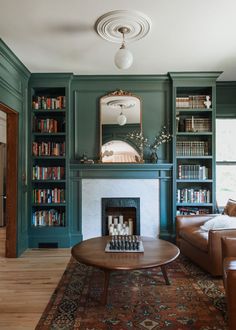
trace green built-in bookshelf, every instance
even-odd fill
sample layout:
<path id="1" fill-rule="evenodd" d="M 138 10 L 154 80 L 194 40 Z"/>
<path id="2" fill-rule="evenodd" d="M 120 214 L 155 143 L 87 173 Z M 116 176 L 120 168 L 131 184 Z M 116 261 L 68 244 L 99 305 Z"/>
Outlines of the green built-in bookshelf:
<path id="1" fill-rule="evenodd" d="M 215 122 L 216 100 L 216 79 L 220 73 L 217 72 L 199 73 L 195 75 L 192 73 L 170 73 L 173 84 L 172 94 L 173 102 L 173 131 L 174 135 L 173 144 L 173 159 L 175 160 L 173 171 L 173 219 L 176 215 L 191 214 L 203 214 L 214 213 L 216 208 L 215 191 Z"/>
<path id="2" fill-rule="evenodd" d="M 69 238 L 68 211 L 68 157 L 67 153 L 68 145 L 68 83 L 67 76 L 64 80 L 59 77 L 40 74 L 35 76 L 30 80 L 31 93 L 29 103 L 30 101 L 30 145 L 31 163 L 29 176 L 31 193 L 29 199 L 30 206 L 29 215 L 29 247 L 66 247 L 70 246 Z"/>

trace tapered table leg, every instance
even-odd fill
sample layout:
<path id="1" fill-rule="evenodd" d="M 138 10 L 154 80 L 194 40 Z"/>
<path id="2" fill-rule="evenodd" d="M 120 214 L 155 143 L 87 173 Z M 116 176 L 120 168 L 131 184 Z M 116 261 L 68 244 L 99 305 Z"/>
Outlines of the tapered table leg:
<path id="1" fill-rule="evenodd" d="M 164 264 L 162 267 L 161 265 L 161 270 L 166 283 L 166 285 L 170 285 L 170 281 L 169 281 L 165 266 Z"/>
<path id="2" fill-rule="evenodd" d="M 108 270 L 104 270 L 105 277 L 104 280 L 104 286 L 103 295 L 101 301 L 104 306 L 107 302 L 107 296 L 109 283 L 110 275 L 110 271 Z"/>

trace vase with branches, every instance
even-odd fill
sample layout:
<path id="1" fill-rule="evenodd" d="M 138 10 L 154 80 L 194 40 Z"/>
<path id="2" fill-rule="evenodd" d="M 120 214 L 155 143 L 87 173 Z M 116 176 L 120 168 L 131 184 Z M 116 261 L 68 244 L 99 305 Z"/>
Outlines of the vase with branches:
<path id="1" fill-rule="evenodd" d="M 147 138 L 144 137 L 143 132 L 142 130 L 138 130 L 140 131 L 135 131 L 128 133 L 126 137 L 130 140 L 132 140 L 133 143 L 139 151 L 141 158 L 142 160 L 143 158 L 143 154 L 145 146 L 146 147 L 150 147 L 150 145 Z"/>
<path id="2" fill-rule="evenodd" d="M 151 145 L 148 139 L 144 135 L 142 131 L 134 131 L 127 134 L 127 138 L 131 140 L 135 145 L 138 149 L 142 158 L 143 158 L 144 147 L 145 148 L 149 148 L 151 152 L 150 156 L 150 160 L 152 163 L 156 163 L 158 161 L 158 157 L 157 153 L 159 146 L 172 140 L 172 136 L 168 131 L 167 126 L 163 125 L 159 133 L 155 138 L 153 143 Z"/>
<path id="3" fill-rule="evenodd" d="M 172 138 L 172 136 L 169 132 L 166 126 L 164 125 L 163 125 L 159 133 L 155 138 L 153 143 L 150 146 L 151 153 L 150 158 L 151 162 L 156 163 L 158 159 L 158 157 L 157 152 L 159 148 L 162 144 L 170 142 Z"/>

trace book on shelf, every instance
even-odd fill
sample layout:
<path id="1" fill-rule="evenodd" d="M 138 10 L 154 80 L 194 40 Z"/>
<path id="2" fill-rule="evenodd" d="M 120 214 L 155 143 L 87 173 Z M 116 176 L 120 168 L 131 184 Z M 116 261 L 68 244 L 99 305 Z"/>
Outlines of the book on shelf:
<path id="1" fill-rule="evenodd" d="M 177 212 L 176 210 L 176 215 L 192 215 L 205 214 L 209 214 L 210 212 L 208 208 L 198 207 L 178 207 Z"/>
<path id="2" fill-rule="evenodd" d="M 42 119 L 34 118 L 33 123 L 33 132 L 48 133 L 57 133 L 59 125 L 58 124 L 58 120 L 50 118 L 44 119 Z"/>
<path id="3" fill-rule="evenodd" d="M 33 203 L 38 204 L 42 204 L 61 203 L 65 203 L 65 190 L 60 188 L 56 188 L 50 189 L 52 188 L 48 189 L 33 189 Z"/>
<path id="4" fill-rule="evenodd" d="M 195 108 L 200 109 L 204 109 L 208 107 L 205 104 L 208 96 L 210 100 L 210 98 L 209 95 L 190 95 L 188 96 L 177 96 L 176 99 L 176 108 L 181 108 L 188 109 Z"/>
<path id="5" fill-rule="evenodd" d="M 64 96 L 51 97 L 45 96 L 33 96 L 32 107 L 35 110 L 49 110 L 64 109 L 66 106 L 66 97 Z"/>
<path id="6" fill-rule="evenodd" d="M 206 166 L 197 164 L 181 164 L 179 165 L 178 166 L 178 179 L 189 180 L 191 179 L 196 180 L 204 180 L 208 179 L 208 169 Z"/>
<path id="7" fill-rule="evenodd" d="M 33 166 L 33 170 L 32 177 L 33 180 L 61 180 L 65 178 L 65 168 L 60 166 L 49 167 L 45 167 L 36 165 L 37 166 Z"/>
<path id="8" fill-rule="evenodd" d="M 32 220 L 32 225 L 35 226 L 65 226 L 65 213 L 66 212 L 53 209 L 49 209 L 51 210 L 38 210 L 34 212 L 33 211 Z"/>
<path id="9" fill-rule="evenodd" d="M 177 189 L 177 203 L 210 203 L 210 199 L 211 193 L 209 189 L 195 189 L 193 188 L 189 189 L 186 188 L 182 189 Z"/>
<path id="10" fill-rule="evenodd" d="M 32 145 L 32 152 L 33 156 L 65 156 L 65 142 L 54 142 L 52 141 L 46 142 L 40 141 L 42 142 L 33 142 Z"/>
<path id="11" fill-rule="evenodd" d="M 209 154 L 209 146 L 208 141 L 201 141 L 195 140 L 197 141 L 177 141 L 176 144 L 176 156 L 208 156 Z"/>

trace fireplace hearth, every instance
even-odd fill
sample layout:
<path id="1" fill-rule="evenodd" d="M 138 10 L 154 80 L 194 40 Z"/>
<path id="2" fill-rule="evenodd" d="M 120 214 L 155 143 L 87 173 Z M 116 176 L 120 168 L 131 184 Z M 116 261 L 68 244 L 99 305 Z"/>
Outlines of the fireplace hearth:
<path id="1" fill-rule="evenodd" d="M 102 198 L 101 201 L 102 216 L 101 217 L 102 224 L 101 225 L 102 231 L 102 235 L 140 235 L 140 198 L 123 197 L 115 198 Z"/>

